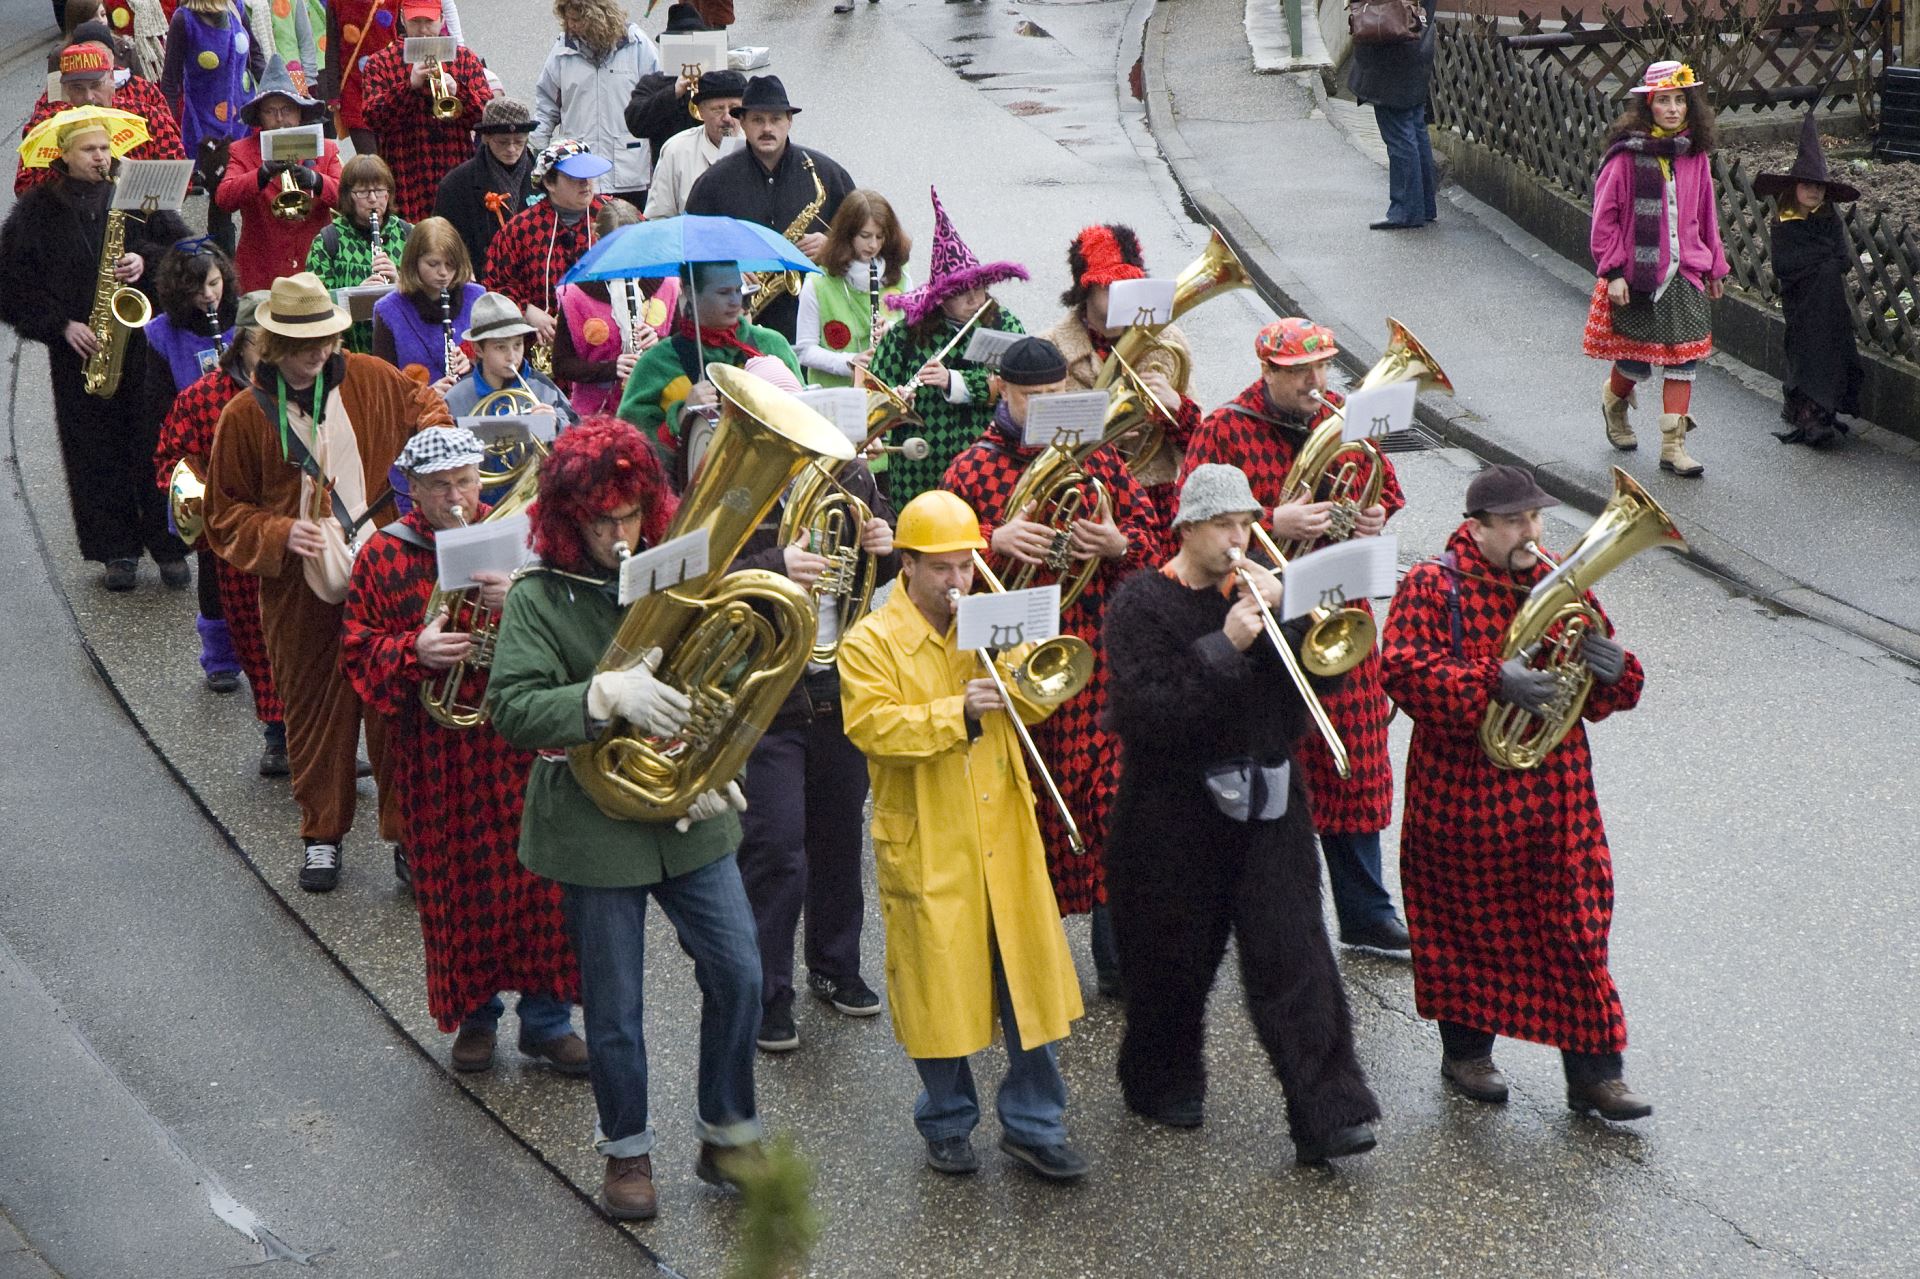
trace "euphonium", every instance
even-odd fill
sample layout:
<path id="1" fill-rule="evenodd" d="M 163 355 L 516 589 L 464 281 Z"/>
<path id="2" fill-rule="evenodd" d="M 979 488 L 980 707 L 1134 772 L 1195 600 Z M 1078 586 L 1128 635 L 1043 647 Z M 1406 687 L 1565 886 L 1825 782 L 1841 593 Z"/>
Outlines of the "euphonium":
<path id="1" fill-rule="evenodd" d="M 727 571 L 727 566 L 800 470 L 816 457 L 843 462 L 852 456 L 853 443 L 824 418 L 779 389 L 731 366 L 713 363 L 706 370 L 722 401 L 722 413 L 665 539 L 669 540 L 703 529 L 708 535 L 708 572 L 631 604 L 597 670 L 628 670 L 654 648 L 664 653 L 655 675 L 687 695 L 693 705 L 687 726 L 672 739 L 648 737 L 628 722 L 617 720 L 594 741 L 569 752 L 574 777 L 602 811 L 616 819 L 660 822 L 682 817 L 699 795 L 732 782 L 808 662 L 817 619 L 809 594 L 780 574 L 759 570 Z"/>
<path id="2" fill-rule="evenodd" d="M 1539 716 L 1498 699 L 1489 704 L 1478 729 L 1479 741 L 1490 759 L 1502 769 L 1525 770 L 1538 766 L 1578 722 L 1595 678 L 1579 652 L 1585 634 L 1603 629 L 1605 621 L 1585 597 L 1599 579 L 1639 552 L 1657 547 L 1687 552 L 1687 544 L 1673 521 L 1651 496 L 1620 468 L 1614 468 L 1614 494 L 1596 520 L 1549 575 L 1538 581 L 1510 623 L 1500 652 L 1503 662 L 1532 650 L 1531 667 L 1552 672 L 1559 686 L 1547 712 Z M 1544 560 L 1548 559 L 1537 545 L 1528 544 Z"/>
<path id="3" fill-rule="evenodd" d="M 152 317 L 151 304 L 138 289 L 117 283 L 115 268 L 125 252 L 125 211 L 109 209 L 96 280 L 96 287 L 88 323 L 96 342 L 96 351 L 86 362 L 83 372 L 83 389 L 90 395 L 110 399 L 119 389 L 127 346 L 133 329 L 143 328 Z"/>
<path id="4" fill-rule="evenodd" d="M 1384 458 L 1373 440 L 1343 441 L 1345 409 L 1336 409 L 1328 419 L 1313 429 L 1293 460 L 1283 484 L 1278 503 L 1331 501 L 1329 530 L 1315 538 L 1290 539 L 1280 549 L 1290 558 L 1297 558 L 1320 544 L 1351 539 L 1358 513 L 1378 503 L 1385 480 Z M 1408 380 L 1417 381 L 1420 391 L 1442 390 L 1451 396 L 1454 386 L 1438 363 L 1404 325 L 1388 317 L 1389 341 L 1385 351 L 1353 390 L 1357 391 Z"/>
<path id="5" fill-rule="evenodd" d="M 430 59 L 423 65 L 427 75 L 428 87 L 432 97 L 431 114 L 436 121 L 452 121 L 463 113 L 457 85 L 453 77 L 438 59 Z"/>
<path id="6" fill-rule="evenodd" d="M 1159 366 L 1175 389 L 1184 393 L 1190 381 L 1190 360 L 1182 349 L 1158 338 L 1165 325 L 1131 325 L 1117 338 L 1093 385 L 1096 389 L 1128 388 L 1147 410 L 1137 433 L 1119 445 L 1133 473 L 1144 478 L 1149 469 L 1166 471 L 1164 478 L 1156 474 L 1153 481 L 1172 478 L 1172 466 L 1155 466 L 1163 457 L 1166 445 L 1165 431 L 1155 420 L 1169 417 L 1165 409 L 1152 397 L 1140 373 Z M 1245 268 L 1216 229 L 1201 255 L 1178 275 L 1169 323 L 1205 301 L 1250 284 Z"/>
<path id="7" fill-rule="evenodd" d="M 448 592 L 436 585 L 429 598 L 424 617 L 429 623 L 443 611 L 447 614 L 446 631 L 467 633 L 472 643 L 467 654 L 447 670 L 433 674 L 421 687 L 420 696 L 428 715 L 436 722 L 450 729 L 467 729 L 486 723 L 489 716 L 484 701 L 483 680 L 492 660 L 500 620 L 496 611 L 483 604 L 479 587 Z M 537 494 L 536 474 L 530 468 L 503 499 L 480 522 L 501 520 L 525 511 Z M 458 505 L 452 511 L 464 526 L 467 522 Z"/>

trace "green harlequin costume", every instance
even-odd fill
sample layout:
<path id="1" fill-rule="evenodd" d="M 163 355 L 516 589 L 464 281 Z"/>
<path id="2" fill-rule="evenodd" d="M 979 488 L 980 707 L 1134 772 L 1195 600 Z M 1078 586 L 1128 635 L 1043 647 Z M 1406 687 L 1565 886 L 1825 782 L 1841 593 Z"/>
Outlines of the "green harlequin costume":
<path id="1" fill-rule="evenodd" d="M 744 368 L 751 355 L 743 347 L 781 361 L 799 380 L 800 367 L 790 344 L 781 334 L 742 319 L 730 335 L 702 329 L 699 354 L 696 359 L 690 323 L 683 316 L 670 337 L 655 344 L 638 358 L 626 383 L 617 416 L 637 426 L 666 462 L 670 476 L 677 473 L 672 463 L 679 446 L 680 407 L 707 364 L 717 362 Z"/>
<path id="2" fill-rule="evenodd" d="M 336 212 L 332 223 L 314 238 L 308 254 L 307 269 L 315 274 L 331 292 L 361 285 L 372 271 L 372 242 L 369 229 L 357 227 L 345 213 Z M 380 230 L 383 251 L 396 266 L 401 262 L 411 225 L 398 217 L 383 218 Z M 354 323 L 346 333 L 345 348 L 353 353 L 369 354 L 372 346 L 372 322 Z"/>

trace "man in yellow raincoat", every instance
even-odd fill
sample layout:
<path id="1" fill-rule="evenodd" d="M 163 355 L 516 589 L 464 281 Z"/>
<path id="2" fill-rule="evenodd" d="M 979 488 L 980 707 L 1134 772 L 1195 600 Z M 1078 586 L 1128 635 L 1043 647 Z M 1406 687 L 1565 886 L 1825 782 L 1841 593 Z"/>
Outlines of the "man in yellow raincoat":
<path id="1" fill-rule="evenodd" d="M 1051 886 L 1012 710 L 1034 723 L 1049 712 L 1015 693 L 1011 709 L 982 669 L 978 652 L 957 649 L 952 591 L 967 594 L 973 583 L 973 553 L 987 549 L 974 514 L 958 496 L 936 489 L 919 495 L 900 512 L 895 540 L 903 565 L 888 602 L 848 631 L 839 654 L 845 733 L 868 758 L 874 802 L 873 841 L 887 944 L 887 989 L 895 1034 L 914 1061 L 924 1086 L 914 1111 L 933 1169 L 958 1175 L 978 1169 L 970 1138 L 980 1111 L 967 1057 L 991 1044 L 996 1003 L 1010 1063 L 997 1097 L 1002 1151 L 1048 1179 L 1067 1182 L 1085 1175 L 1088 1162 L 1068 1144 L 1063 1120 L 1066 1094 L 1053 1047 L 1084 1009 Z"/>

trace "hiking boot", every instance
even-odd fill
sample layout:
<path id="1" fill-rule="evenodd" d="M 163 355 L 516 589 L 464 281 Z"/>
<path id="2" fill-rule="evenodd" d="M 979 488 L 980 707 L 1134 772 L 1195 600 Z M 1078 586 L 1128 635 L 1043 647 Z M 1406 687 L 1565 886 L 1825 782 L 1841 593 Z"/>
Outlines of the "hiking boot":
<path id="1" fill-rule="evenodd" d="M 450 1054 L 451 1067 L 457 1072 L 472 1073 L 490 1070 L 494 1063 L 497 1035 L 495 1029 L 462 1025 L 457 1033 Z"/>
<path id="2" fill-rule="evenodd" d="M 1441 1071 L 1444 1080 L 1458 1092 L 1474 1101 L 1490 1104 L 1505 1104 L 1509 1099 L 1509 1087 L 1507 1079 L 1489 1056 L 1466 1059 L 1452 1059 L 1443 1056 Z"/>
<path id="3" fill-rule="evenodd" d="M 1696 477 L 1704 474 L 1704 466 L 1686 452 L 1686 435 L 1696 425 L 1688 414 L 1662 414 L 1660 419 L 1662 442 L 1659 468 L 1683 477 Z"/>
<path id="4" fill-rule="evenodd" d="M 1627 397 L 1621 397 L 1615 394 L 1610 384 L 1602 384 L 1602 405 L 1603 421 L 1608 442 L 1617 450 L 1630 452 L 1637 450 L 1637 438 L 1629 420 L 1629 407 L 1635 403 L 1635 396 L 1631 391 Z"/>
<path id="5" fill-rule="evenodd" d="M 1654 1112 L 1650 1101 L 1632 1092 L 1623 1079 L 1615 1078 L 1582 1084 L 1568 1083 L 1567 1104 L 1577 1114 L 1593 1113 L 1606 1120 L 1625 1121 L 1648 1117 Z"/>
<path id="6" fill-rule="evenodd" d="M 657 1194 L 652 1180 L 650 1154 L 628 1157 L 608 1157 L 603 1175 L 602 1200 L 609 1215 L 619 1220 L 648 1220 L 657 1216 Z"/>
<path id="7" fill-rule="evenodd" d="M 570 1032 L 539 1043 L 532 1043 L 523 1037 L 518 1040 L 518 1050 L 522 1055 L 544 1062 L 560 1074 L 576 1077 L 585 1076 L 589 1071 L 589 1053 L 585 1042 L 578 1033 Z"/>

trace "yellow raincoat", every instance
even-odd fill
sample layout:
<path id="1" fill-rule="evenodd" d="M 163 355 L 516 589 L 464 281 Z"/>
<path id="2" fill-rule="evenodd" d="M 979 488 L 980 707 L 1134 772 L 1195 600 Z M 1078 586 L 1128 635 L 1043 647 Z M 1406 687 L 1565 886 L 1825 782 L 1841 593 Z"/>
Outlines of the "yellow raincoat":
<path id="1" fill-rule="evenodd" d="M 992 956 L 998 946 L 1023 1046 L 1028 1049 L 1064 1038 L 1084 1007 L 1045 862 L 1022 750 L 1009 717 L 997 712 L 983 719 L 980 736 L 970 744 L 963 709 L 965 683 L 981 674 L 976 652 L 955 648 L 953 632 L 938 637 L 902 587 L 847 633 L 838 652 L 846 736 L 867 756 L 872 781 L 876 874 L 886 932 L 886 983 L 895 1034 L 911 1058 L 962 1058 L 990 1045 L 996 1028 Z M 1024 719 L 1034 723 L 1047 713 L 1016 695 Z"/>

